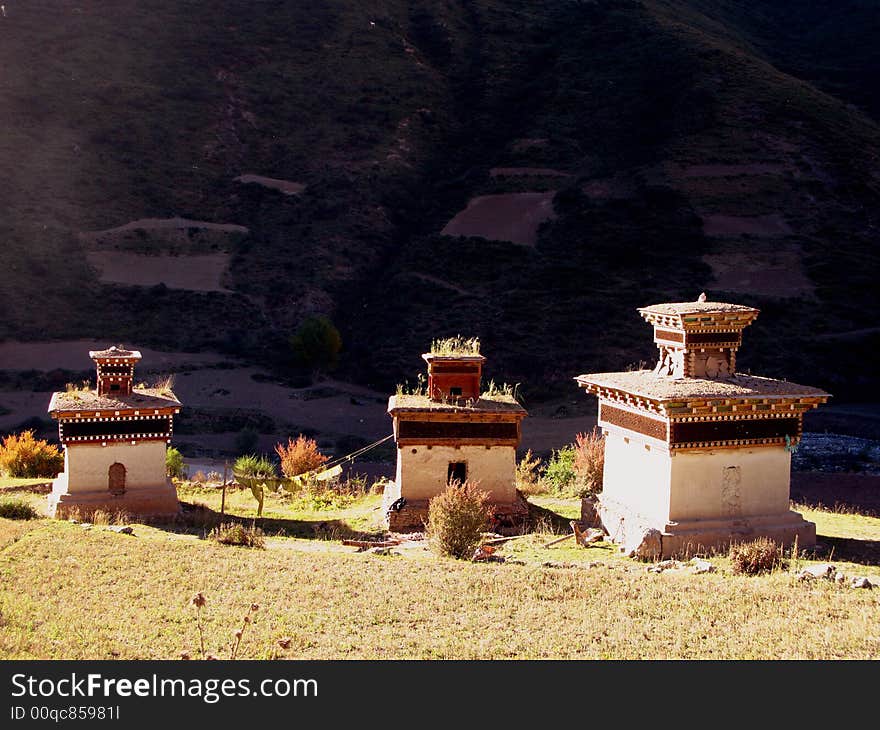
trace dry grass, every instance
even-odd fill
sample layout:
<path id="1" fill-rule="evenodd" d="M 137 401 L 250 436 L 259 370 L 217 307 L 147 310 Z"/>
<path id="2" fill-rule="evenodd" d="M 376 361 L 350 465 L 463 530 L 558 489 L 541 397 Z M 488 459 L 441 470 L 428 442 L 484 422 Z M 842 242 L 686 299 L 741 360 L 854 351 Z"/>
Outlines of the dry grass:
<path id="1" fill-rule="evenodd" d="M 31 524 L 17 520 L 13 520 L 4 518 L 0 518 L 0 550 L 14 542 L 22 536 L 32 530 L 35 527 Z"/>
<path id="2" fill-rule="evenodd" d="M 419 556 L 409 560 L 353 553 L 292 552 L 283 550 L 231 551 L 199 540 L 170 540 L 141 526 L 136 541 L 106 532 L 83 532 L 71 524 L 47 522 L 6 549 L 0 557 L 0 607 L 6 623 L 0 642 L 2 658 L 175 658 L 182 650 L 196 651 L 198 641 L 187 600 L 198 589 L 211 600 L 212 612 L 206 616 L 206 636 L 221 635 L 223 640 L 248 600 L 265 605 L 239 655 L 244 658 L 273 657 L 279 637 L 292 639 L 287 656 L 299 658 L 793 658 L 880 658 L 880 637 L 876 630 L 877 592 L 857 591 L 822 582 L 802 584 L 786 573 L 757 578 L 720 575 L 646 574 L 642 566 L 610 561 L 598 567 L 564 569 L 472 563 Z M 224 644 L 207 648 L 222 653 Z"/>
<path id="3" fill-rule="evenodd" d="M 429 351 L 431 355 L 438 356 L 476 356 L 480 354 L 480 340 L 476 337 L 468 338 L 458 335 L 457 336 L 432 340 L 431 346 Z"/>
<path id="4" fill-rule="evenodd" d="M 518 462 L 516 470 L 516 486 L 519 491 L 526 496 L 542 494 L 546 493 L 548 487 L 542 482 L 540 473 L 541 467 L 541 460 L 537 457 L 533 455 L 531 450 L 528 450 Z"/>
<path id="5" fill-rule="evenodd" d="M 216 527 L 209 533 L 208 537 L 218 543 L 225 545 L 232 545 L 262 549 L 265 547 L 265 538 L 261 529 L 255 526 L 247 526 L 237 522 L 222 523 Z"/>
<path id="6" fill-rule="evenodd" d="M 184 652 L 199 656 L 199 636 L 189 599 L 198 590 L 209 600 L 202 617 L 207 652 L 228 657 L 232 632 L 251 602 L 261 605 L 239 646 L 238 658 L 367 659 L 385 658 L 776 659 L 880 659 L 880 635 L 876 623 L 880 590 L 856 590 L 828 581 L 797 581 L 793 572 L 777 571 L 761 576 L 736 576 L 726 557 L 712 558 L 719 570 L 703 575 L 680 572 L 647 573 L 646 566 L 622 557 L 614 546 L 577 547 L 570 540 L 548 549 L 541 546 L 555 531 L 549 524 L 541 532 L 504 544 L 497 553 L 520 559 L 523 564 L 476 563 L 436 557 L 423 547 L 398 550 L 399 557 L 360 553 L 333 540 L 268 537 L 265 550 L 232 550 L 197 535 L 137 523 L 134 538 L 99 529 L 86 530 L 68 522 L 42 519 L 20 524 L 0 519 L 0 658 L 99 659 L 174 659 Z M 310 524 L 319 519 L 374 520 L 379 497 L 371 494 L 342 510 L 303 515 L 281 500 L 266 501 L 266 523 Z M 880 519 L 813 512 L 821 537 L 841 531 L 870 546 L 880 542 Z M 250 493 L 227 492 L 227 510 L 241 520 L 254 513 Z M 876 575 L 878 563 L 852 565 L 832 556 L 832 561 L 848 574 Z M 576 516 L 577 501 L 534 498 L 568 517 Z M 220 496 L 206 489 L 199 493 L 213 510 Z"/>

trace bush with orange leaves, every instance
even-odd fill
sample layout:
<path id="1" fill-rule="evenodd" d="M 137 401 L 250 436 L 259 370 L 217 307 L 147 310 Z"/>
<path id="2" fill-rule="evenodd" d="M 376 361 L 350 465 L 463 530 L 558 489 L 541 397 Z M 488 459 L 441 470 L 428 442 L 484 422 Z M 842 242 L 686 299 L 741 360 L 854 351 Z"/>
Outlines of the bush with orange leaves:
<path id="1" fill-rule="evenodd" d="M 43 478 L 54 478 L 64 469 L 64 456 L 56 446 L 34 436 L 34 430 L 28 430 L 18 434 L 11 434 L 3 438 L 0 447 L 0 473 L 8 477 Z"/>
<path id="2" fill-rule="evenodd" d="M 311 471 L 320 467 L 329 460 L 328 456 L 320 453 L 316 441 L 301 434 L 295 439 L 289 438 L 287 446 L 282 443 L 276 445 L 275 449 L 280 458 L 282 473 L 288 478 Z"/>
<path id="3" fill-rule="evenodd" d="M 594 427 L 590 433 L 577 433 L 575 441 L 573 467 L 579 489 L 579 496 L 584 497 L 602 492 L 603 482 L 604 458 L 604 437 L 600 430 Z"/>

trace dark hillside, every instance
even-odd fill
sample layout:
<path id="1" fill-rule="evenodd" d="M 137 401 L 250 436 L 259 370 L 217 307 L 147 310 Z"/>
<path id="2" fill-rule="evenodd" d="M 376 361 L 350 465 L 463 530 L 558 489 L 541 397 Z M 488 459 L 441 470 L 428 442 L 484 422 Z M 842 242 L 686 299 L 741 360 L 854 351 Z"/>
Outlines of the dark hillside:
<path id="1" fill-rule="evenodd" d="M 483 338 L 489 378 L 517 383 L 530 401 L 574 392 L 570 376 L 590 370 L 618 369 L 654 359 L 650 331 L 634 311 L 639 305 L 708 295 L 761 307 L 763 313 L 746 334 L 741 367 L 826 387 L 840 400 L 876 400 L 879 377 L 869 365 L 880 341 L 875 322 L 880 184 L 876 32 L 880 12 L 871 3 L 711 2 L 707 0 L 483 1 L 399 0 L 258 3 L 10 0 L 0 21 L 0 167 L 5 183 L 0 202 L 0 337 L 29 340 L 99 337 L 163 349 L 215 349 L 272 363 L 282 375 L 296 375 L 288 340 L 306 316 L 327 314 L 341 330 L 344 347 L 337 375 L 387 390 L 422 369 L 419 355 L 434 337 L 460 333 Z M 523 211 L 538 206 L 517 234 L 502 233 L 496 210 Z M 441 233 L 476 197 L 484 205 L 483 220 Z M 173 283 L 149 273 L 147 257 L 184 273 Z M 223 272 L 217 280 L 194 275 L 210 264 Z"/>

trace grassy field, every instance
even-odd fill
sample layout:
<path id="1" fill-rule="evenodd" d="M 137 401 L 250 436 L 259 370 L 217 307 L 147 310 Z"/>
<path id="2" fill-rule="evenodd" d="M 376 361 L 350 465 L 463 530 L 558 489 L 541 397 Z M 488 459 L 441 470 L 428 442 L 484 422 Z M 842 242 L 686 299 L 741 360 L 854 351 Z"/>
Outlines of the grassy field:
<path id="1" fill-rule="evenodd" d="M 418 541 L 381 556 L 341 544 L 344 534 L 379 534 L 380 496 L 369 494 L 327 507 L 271 496 L 265 504 L 266 549 L 223 546 L 204 538 L 221 500 L 216 490 L 183 487 L 179 496 L 186 505 L 202 504 L 186 523 L 165 526 L 133 524 L 133 536 L 46 518 L 19 523 L 0 518 L 0 658 L 109 659 L 175 659 L 183 652 L 199 657 L 199 635 L 191 596 L 202 591 L 208 603 L 201 609 L 206 651 L 225 658 L 252 602 L 260 605 L 243 636 L 238 658 L 365 659 L 577 658 L 586 659 L 880 659 L 880 633 L 877 629 L 878 590 L 858 590 L 828 581 L 798 581 L 794 571 L 816 561 L 801 558 L 784 570 L 757 577 L 735 576 L 726 557 L 712 557 L 716 572 L 696 575 L 688 568 L 655 573 L 604 542 L 588 549 L 566 541 L 548 549 L 541 546 L 554 536 L 546 519 L 536 532 L 505 544 L 499 550 L 506 563 L 472 563 L 437 557 Z M 878 575 L 880 566 L 869 550 L 880 542 L 880 519 L 808 510 L 807 517 L 817 522 L 820 542 L 832 545 L 831 561 L 846 575 Z M 253 518 L 255 504 L 248 491 L 228 494 L 225 511 L 239 520 Z M 577 516 L 577 501 L 531 496 L 547 515 Z M 32 493 L 28 499 L 40 505 L 46 497 Z M 838 553 L 838 540 L 855 542 Z"/>

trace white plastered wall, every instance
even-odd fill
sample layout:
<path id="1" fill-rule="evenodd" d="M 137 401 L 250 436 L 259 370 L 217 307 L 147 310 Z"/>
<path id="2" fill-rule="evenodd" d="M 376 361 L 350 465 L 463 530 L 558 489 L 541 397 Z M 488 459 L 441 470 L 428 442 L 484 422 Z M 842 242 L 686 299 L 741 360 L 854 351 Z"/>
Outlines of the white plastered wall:
<path id="1" fill-rule="evenodd" d="M 65 471 L 68 493 L 88 492 L 109 489 L 109 468 L 114 462 L 124 464 L 126 471 L 125 487 L 126 491 L 140 487 L 154 487 L 166 484 L 166 443 L 162 441 L 140 441 L 133 445 L 129 442 L 112 442 L 105 446 L 98 444 L 70 444 L 65 449 Z"/>
<path id="2" fill-rule="evenodd" d="M 402 446 L 398 450 L 396 481 L 400 488 L 400 495 L 409 500 L 427 500 L 446 490 L 449 462 L 467 462 L 467 479 L 472 482 L 479 482 L 479 488 L 490 493 L 492 501 L 500 503 L 510 503 L 516 500 L 515 483 L 516 459 L 515 447 L 509 446 L 462 446 L 457 448 L 449 446 Z"/>
<path id="3" fill-rule="evenodd" d="M 625 436 L 615 428 L 605 428 L 605 456 L 603 478 L 602 500 L 626 507 L 634 514 L 651 523 L 665 524 L 668 519 L 670 504 L 671 459 L 668 451 L 660 446 L 632 436 Z"/>
<path id="4" fill-rule="evenodd" d="M 669 520 L 678 521 L 705 519 L 731 519 L 761 515 L 783 514 L 789 512 L 789 500 L 791 455 L 782 445 L 750 448 L 746 447 L 678 453 L 672 458 L 670 506 Z"/>
<path id="5" fill-rule="evenodd" d="M 791 454 L 782 446 L 746 447 L 669 453 L 664 447 L 634 435 L 625 435 L 616 429 L 606 429 L 605 458 L 602 499 L 622 507 L 650 523 L 661 526 L 669 522 L 683 522 L 697 520 L 726 520 L 769 515 L 783 515 L 789 512 Z"/>

